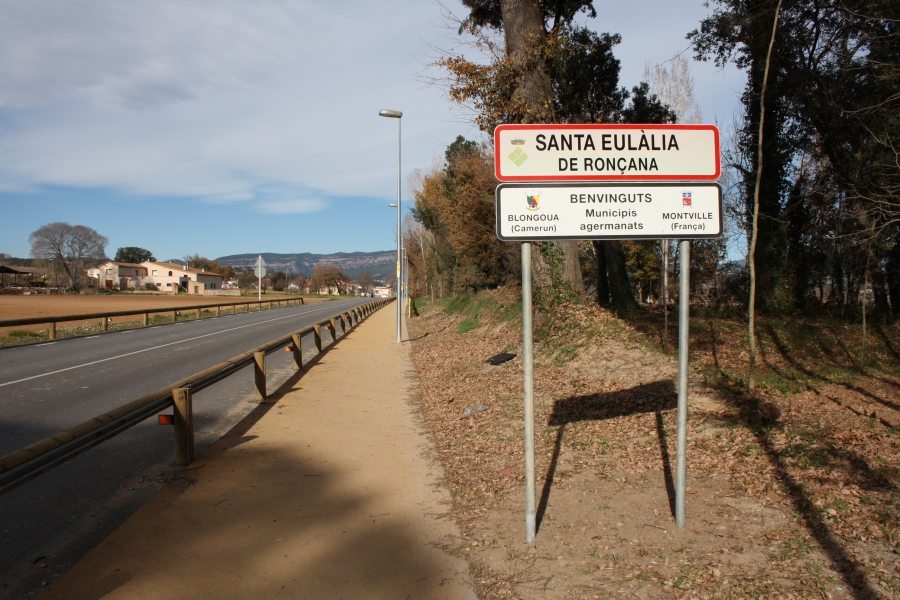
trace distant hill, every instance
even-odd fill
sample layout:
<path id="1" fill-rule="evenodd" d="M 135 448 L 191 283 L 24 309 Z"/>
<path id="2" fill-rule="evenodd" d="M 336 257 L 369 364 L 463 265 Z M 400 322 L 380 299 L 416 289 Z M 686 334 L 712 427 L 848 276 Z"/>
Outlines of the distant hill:
<path id="1" fill-rule="evenodd" d="M 322 254 L 305 253 L 291 254 L 266 253 L 230 255 L 214 259 L 222 266 L 245 267 L 253 267 L 258 256 L 262 255 L 269 271 L 280 271 L 310 276 L 317 265 L 335 265 L 352 278 L 364 272 L 369 272 L 377 279 L 383 279 L 395 271 L 396 251 L 389 251 Z"/>

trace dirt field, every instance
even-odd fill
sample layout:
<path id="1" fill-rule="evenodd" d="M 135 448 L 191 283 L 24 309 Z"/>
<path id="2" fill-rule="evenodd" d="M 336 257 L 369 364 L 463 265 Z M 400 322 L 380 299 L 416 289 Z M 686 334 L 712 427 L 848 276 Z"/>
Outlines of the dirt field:
<path id="1" fill-rule="evenodd" d="M 165 311 L 178 307 L 219 304 L 225 306 L 256 301 L 256 297 L 169 295 L 42 295 L 0 295 L 0 320 L 39 317 L 58 317 L 73 315 L 132 310 Z M 8 335 L 10 331 L 38 331 L 46 329 L 46 325 L 0 328 L 0 336 Z M 293 299 L 297 296 L 277 295 L 263 295 L 263 301 L 270 300 Z M 119 323 L 133 321 L 141 317 L 136 316 L 115 317 L 112 322 Z M 304 298 L 304 303 L 327 301 L 327 298 Z M 72 328 L 84 323 L 70 322 L 65 325 Z"/>

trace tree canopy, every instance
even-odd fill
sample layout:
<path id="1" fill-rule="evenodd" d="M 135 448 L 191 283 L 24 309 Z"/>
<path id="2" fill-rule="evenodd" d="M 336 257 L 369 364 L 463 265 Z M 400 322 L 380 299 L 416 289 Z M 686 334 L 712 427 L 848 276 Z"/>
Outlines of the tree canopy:
<path id="1" fill-rule="evenodd" d="M 57 262 L 62 266 L 70 280 L 71 287 L 78 289 L 82 276 L 82 271 L 86 266 L 105 260 L 105 247 L 109 240 L 90 227 L 79 225 L 73 225 L 63 222 L 55 222 L 39 228 L 29 236 L 32 257 Z"/>
<path id="2" fill-rule="evenodd" d="M 139 263 L 146 261 L 155 261 L 156 259 L 150 251 L 139 247 L 119 247 L 113 259 L 113 260 L 118 262 Z"/>

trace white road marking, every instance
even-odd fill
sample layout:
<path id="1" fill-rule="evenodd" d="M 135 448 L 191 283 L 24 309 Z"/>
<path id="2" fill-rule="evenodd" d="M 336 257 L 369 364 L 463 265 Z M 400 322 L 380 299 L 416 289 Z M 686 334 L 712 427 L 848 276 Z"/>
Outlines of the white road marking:
<path id="1" fill-rule="evenodd" d="M 56 342 L 47 342 L 49 343 L 38 344 L 35 346 L 47 346 L 52 345 L 58 343 Z"/>
<path id="2" fill-rule="evenodd" d="M 297 314 L 292 314 L 279 317 L 260 322 L 240 326 L 216 332 L 165 344 L 116 356 L 98 360 L 42 374 L 4 383 L 0 383 L 0 387 L 6 386 L 68 371 L 146 352 L 165 347 L 216 335 L 240 329 L 298 316 Z M 324 308 L 308 311 L 300 314 L 305 315 L 329 309 L 331 307 L 324 307 Z M 92 336 L 93 339 L 101 336 Z"/>

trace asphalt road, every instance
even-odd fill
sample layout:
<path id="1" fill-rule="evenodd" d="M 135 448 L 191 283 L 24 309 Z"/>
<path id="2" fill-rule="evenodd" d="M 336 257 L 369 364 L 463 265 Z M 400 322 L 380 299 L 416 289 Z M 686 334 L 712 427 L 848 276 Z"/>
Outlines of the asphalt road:
<path id="1" fill-rule="evenodd" d="M 353 299 L 237 314 L 0 350 L 0 455 L 5 455 L 252 348 L 364 303 L 367 299 Z M 117 527 L 180 470 L 174 463 L 174 429 L 157 425 L 154 419 L 150 419 L 0 497 L 0 598 L 27 598 L 39 595 L 43 582 L 52 582 Z M 256 406 L 252 382 L 252 369 L 245 369 L 194 396 L 196 451 L 201 454 Z M 278 352 L 267 357 L 268 390 L 273 390 L 294 372 L 290 353 Z M 311 335 L 303 340 L 304 355 L 315 352 Z"/>

